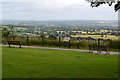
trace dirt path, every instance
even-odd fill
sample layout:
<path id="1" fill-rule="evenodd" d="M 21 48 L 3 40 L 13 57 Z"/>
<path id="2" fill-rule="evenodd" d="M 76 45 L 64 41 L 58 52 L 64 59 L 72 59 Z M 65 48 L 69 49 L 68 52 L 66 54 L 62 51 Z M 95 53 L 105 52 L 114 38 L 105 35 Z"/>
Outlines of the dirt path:
<path id="1" fill-rule="evenodd" d="M 56 48 L 46 47 L 42 47 L 30 46 L 22 46 L 22 48 L 34 48 L 47 49 L 52 49 L 59 50 L 63 50 L 76 51 L 89 52 L 89 50 L 85 50 L 77 49 L 70 49 L 60 48 Z M 108 52 L 111 54 L 120 54 L 120 52 Z M 14 45 L 10 45 L 14 47 L 20 47 L 15 45 Z M 105 54 L 107 52 L 102 51 L 102 54 Z M 0 43 L 0 46 L 9 46 L 7 45 L 1 45 Z M 97 51 L 94 51 L 94 53 L 97 53 Z"/>

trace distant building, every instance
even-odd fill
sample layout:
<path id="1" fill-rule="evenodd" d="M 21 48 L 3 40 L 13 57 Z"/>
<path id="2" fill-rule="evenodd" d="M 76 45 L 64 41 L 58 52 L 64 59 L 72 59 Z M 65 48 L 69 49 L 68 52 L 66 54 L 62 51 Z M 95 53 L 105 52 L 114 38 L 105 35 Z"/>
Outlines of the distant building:
<path id="1" fill-rule="evenodd" d="M 35 35 L 37 34 L 25 33 L 20 34 L 23 35 Z"/>

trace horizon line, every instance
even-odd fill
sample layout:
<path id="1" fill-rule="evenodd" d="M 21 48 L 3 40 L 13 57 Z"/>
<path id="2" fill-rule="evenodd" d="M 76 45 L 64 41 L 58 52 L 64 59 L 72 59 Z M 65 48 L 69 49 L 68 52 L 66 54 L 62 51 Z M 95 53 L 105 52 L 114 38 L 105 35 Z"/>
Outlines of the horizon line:
<path id="1" fill-rule="evenodd" d="M 0 21 L 8 21 L 6 20 L 11 21 L 16 21 L 14 20 L 19 21 L 86 21 L 84 20 L 89 21 L 91 21 L 87 19 L 88 20 L 84 19 L 78 19 L 74 20 L 76 19 L 70 20 L 66 20 L 68 19 L 62 20 L 23 20 L 11 19 L 0 19 Z M 108 19 L 104 20 L 98 19 L 98 21 L 116 21 L 117 20 L 118 22 L 117 18 L 116 20 L 111 20 L 113 19 L 109 20 L 106 20 Z M 91 20 L 92 21 L 97 21 L 97 18 L 96 20 L 92 19 Z"/>

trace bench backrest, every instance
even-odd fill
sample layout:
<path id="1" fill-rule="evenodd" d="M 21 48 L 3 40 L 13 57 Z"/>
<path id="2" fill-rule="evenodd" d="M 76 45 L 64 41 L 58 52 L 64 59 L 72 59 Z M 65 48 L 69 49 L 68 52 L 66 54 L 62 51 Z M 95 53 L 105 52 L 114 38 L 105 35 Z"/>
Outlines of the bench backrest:
<path id="1" fill-rule="evenodd" d="M 7 40 L 8 44 L 13 44 L 20 45 L 20 41 L 8 41 Z"/>
<path id="2" fill-rule="evenodd" d="M 88 45 L 89 47 L 89 49 L 93 49 L 96 50 L 94 49 L 98 50 L 96 49 L 101 50 L 107 50 L 108 48 L 108 46 L 106 45 Z"/>

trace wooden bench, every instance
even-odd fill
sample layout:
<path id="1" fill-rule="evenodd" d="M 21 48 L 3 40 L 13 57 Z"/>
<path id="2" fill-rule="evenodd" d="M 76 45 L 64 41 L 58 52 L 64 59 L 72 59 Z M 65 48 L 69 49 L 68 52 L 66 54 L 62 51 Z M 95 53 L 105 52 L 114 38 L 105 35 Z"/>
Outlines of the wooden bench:
<path id="1" fill-rule="evenodd" d="M 89 53 L 93 53 L 93 51 L 97 51 L 97 54 L 101 54 L 101 52 L 98 46 L 99 45 L 88 45 L 89 47 Z"/>
<path id="2" fill-rule="evenodd" d="M 105 45 L 100 46 L 96 45 L 89 45 L 89 53 L 93 53 L 94 49 L 95 50 L 97 51 L 97 54 L 101 54 L 101 51 L 105 51 L 107 55 L 108 54 L 109 55 L 110 48 L 109 50 L 108 47 Z"/>
<path id="3" fill-rule="evenodd" d="M 20 41 L 7 41 L 10 48 L 10 44 L 17 45 L 19 45 L 19 48 L 21 48 L 21 44 Z"/>
<path id="4" fill-rule="evenodd" d="M 101 46 L 100 47 L 100 51 L 105 51 L 106 53 L 105 54 L 109 55 L 110 53 L 109 54 L 110 50 L 108 47 L 109 46 L 103 45 Z"/>

